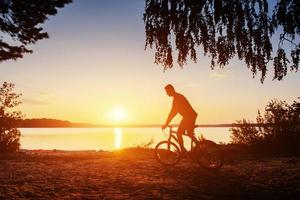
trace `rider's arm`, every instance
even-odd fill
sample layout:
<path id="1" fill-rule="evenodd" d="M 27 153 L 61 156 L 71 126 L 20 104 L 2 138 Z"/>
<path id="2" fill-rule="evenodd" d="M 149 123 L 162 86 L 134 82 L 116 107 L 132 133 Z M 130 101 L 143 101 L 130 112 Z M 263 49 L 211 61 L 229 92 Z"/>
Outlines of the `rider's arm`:
<path id="1" fill-rule="evenodd" d="M 176 108 L 175 109 L 174 104 L 170 112 L 166 121 L 165 126 L 168 126 L 170 122 L 175 116 L 178 112 Z"/>

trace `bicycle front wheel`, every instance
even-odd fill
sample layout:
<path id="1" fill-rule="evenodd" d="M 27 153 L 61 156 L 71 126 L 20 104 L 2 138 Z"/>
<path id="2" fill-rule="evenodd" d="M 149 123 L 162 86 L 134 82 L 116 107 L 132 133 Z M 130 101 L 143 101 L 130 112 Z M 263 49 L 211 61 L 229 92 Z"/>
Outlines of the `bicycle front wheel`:
<path id="1" fill-rule="evenodd" d="M 164 165 L 169 166 L 174 166 L 180 159 L 180 150 L 178 146 L 174 143 L 169 141 L 163 141 L 159 143 L 158 143 L 155 148 L 155 156 L 158 161 L 159 162 Z"/>
<path id="2" fill-rule="evenodd" d="M 216 170 L 221 168 L 223 164 L 223 155 L 221 150 L 219 146 L 215 143 L 211 141 L 207 140 L 202 140 L 204 141 L 200 141 L 196 148 L 196 159 L 199 165 L 204 168 L 210 170 Z"/>

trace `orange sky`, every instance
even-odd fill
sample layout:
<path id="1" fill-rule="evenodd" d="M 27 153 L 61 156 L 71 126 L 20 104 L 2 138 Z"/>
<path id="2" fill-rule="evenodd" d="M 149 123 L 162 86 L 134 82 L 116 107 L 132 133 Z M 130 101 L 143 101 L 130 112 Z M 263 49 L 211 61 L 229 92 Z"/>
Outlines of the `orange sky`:
<path id="1" fill-rule="evenodd" d="M 45 29 L 50 35 L 50 39 L 40 41 L 33 47 L 34 53 L 16 61 L 10 61 L 0 64 L 0 80 L 14 82 L 18 91 L 23 93 L 21 109 L 27 118 L 39 118 L 43 117 L 90 123 L 107 124 L 116 123 L 109 116 L 114 106 L 120 106 L 124 108 L 126 116 L 122 122 L 127 124 L 146 124 L 163 123 L 171 106 L 171 100 L 165 93 L 163 88 L 167 83 L 172 83 L 178 91 L 186 96 L 198 113 L 198 123 L 229 123 L 239 119 L 246 118 L 254 120 L 258 109 L 262 109 L 272 97 L 292 101 L 299 95 L 298 88 L 300 84 L 299 74 L 289 74 L 282 82 L 272 81 L 272 71 L 268 71 L 268 76 L 264 84 L 259 83 L 259 76 L 253 79 L 250 71 L 242 61 L 234 60 L 223 69 L 211 71 L 209 60 L 200 53 L 198 63 L 189 63 L 182 69 L 176 65 L 164 73 L 162 67 L 154 64 L 154 52 L 150 50 L 144 51 L 145 34 L 142 18 L 144 2 L 139 0 L 130 1 L 130 3 L 123 1 L 113 5 L 107 1 L 91 1 L 88 5 L 82 1 L 76 1 L 60 11 L 58 15 L 50 18 L 45 25 Z"/>

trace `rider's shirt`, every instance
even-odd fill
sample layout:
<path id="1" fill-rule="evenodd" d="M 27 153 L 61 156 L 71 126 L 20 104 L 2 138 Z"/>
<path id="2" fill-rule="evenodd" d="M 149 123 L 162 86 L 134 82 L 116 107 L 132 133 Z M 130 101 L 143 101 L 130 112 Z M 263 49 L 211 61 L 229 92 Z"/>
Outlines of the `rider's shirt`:
<path id="1" fill-rule="evenodd" d="M 172 111 L 173 110 L 178 113 L 184 118 L 196 118 L 197 116 L 197 114 L 188 101 L 182 94 L 176 93 L 173 97 Z"/>

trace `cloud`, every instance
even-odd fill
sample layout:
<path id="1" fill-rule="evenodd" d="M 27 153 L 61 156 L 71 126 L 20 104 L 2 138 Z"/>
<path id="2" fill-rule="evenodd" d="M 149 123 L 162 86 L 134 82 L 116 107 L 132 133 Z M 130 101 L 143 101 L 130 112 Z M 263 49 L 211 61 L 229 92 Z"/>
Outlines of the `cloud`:
<path id="1" fill-rule="evenodd" d="M 46 91 L 37 91 L 36 93 L 36 97 L 37 96 L 41 98 L 48 98 L 53 96 L 54 95 L 50 92 Z"/>
<path id="2" fill-rule="evenodd" d="M 42 106 L 44 105 L 48 105 L 50 104 L 49 102 L 49 98 L 50 100 L 52 96 L 53 98 L 53 94 L 51 92 L 45 91 L 37 91 L 32 95 L 29 96 L 31 97 L 24 97 L 22 100 L 23 103 L 25 104 L 38 105 Z"/>
<path id="3" fill-rule="evenodd" d="M 231 74 L 228 70 L 222 69 L 218 70 L 213 70 L 209 75 L 209 77 L 215 80 L 221 80 L 225 79 Z"/>
<path id="4" fill-rule="evenodd" d="M 50 103 L 45 101 L 32 98 L 23 98 L 22 101 L 24 104 L 39 105 L 47 105 Z"/>
<path id="5" fill-rule="evenodd" d="M 204 85 L 200 83 L 189 83 L 184 86 L 186 87 L 193 88 L 196 87 L 200 87 Z"/>

